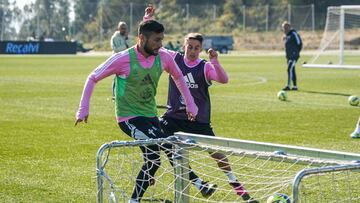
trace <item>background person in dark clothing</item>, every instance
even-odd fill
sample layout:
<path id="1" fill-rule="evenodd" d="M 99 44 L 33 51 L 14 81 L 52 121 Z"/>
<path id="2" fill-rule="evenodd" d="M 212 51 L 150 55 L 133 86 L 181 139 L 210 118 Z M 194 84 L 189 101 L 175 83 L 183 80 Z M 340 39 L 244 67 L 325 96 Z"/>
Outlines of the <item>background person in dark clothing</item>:
<path id="1" fill-rule="evenodd" d="M 293 29 L 292 29 L 290 24 L 286 21 L 282 23 L 282 29 L 285 34 L 284 38 L 286 55 L 287 61 L 287 66 L 288 78 L 287 85 L 282 89 L 285 90 L 298 90 L 297 84 L 297 80 L 295 68 L 295 65 L 297 61 L 300 56 L 300 52 L 302 48 L 302 41 L 300 35 Z M 291 80 L 293 82 L 293 86 L 291 89 Z"/>

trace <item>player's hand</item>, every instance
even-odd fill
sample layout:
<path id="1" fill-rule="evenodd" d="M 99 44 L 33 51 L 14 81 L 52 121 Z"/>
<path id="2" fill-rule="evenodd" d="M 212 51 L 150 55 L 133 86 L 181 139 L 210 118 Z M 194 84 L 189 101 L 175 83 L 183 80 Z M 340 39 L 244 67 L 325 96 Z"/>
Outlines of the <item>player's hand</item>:
<path id="1" fill-rule="evenodd" d="M 77 126 L 77 124 L 83 121 L 86 123 L 87 123 L 88 117 L 88 115 L 83 118 L 85 119 L 77 118 L 74 124 L 74 126 Z"/>
<path id="2" fill-rule="evenodd" d="M 152 4 L 149 4 L 147 8 L 145 10 L 145 16 L 153 17 L 155 13 L 155 9 Z"/>
<path id="3" fill-rule="evenodd" d="M 192 105 L 188 105 L 187 104 L 186 109 L 188 120 L 193 121 L 197 120 L 196 119 L 196 117 L 198 113 L 198 108 L 195 103 Z"/>
<path id="4" fill-rule="evenodd" d="M 193 121 L 197 120 L 196 119 L 196 115 L 195 117 L 191 112 L 187 112 L 188 120 Z"/>
<path id="5" fill-rule="evenodd" d="M 214 50 L 211 48 L 206 52 L 209 54 L 209 58 L 210 60 L 214 58 L 217 58 L 218 57 L 218 53 Z"/>

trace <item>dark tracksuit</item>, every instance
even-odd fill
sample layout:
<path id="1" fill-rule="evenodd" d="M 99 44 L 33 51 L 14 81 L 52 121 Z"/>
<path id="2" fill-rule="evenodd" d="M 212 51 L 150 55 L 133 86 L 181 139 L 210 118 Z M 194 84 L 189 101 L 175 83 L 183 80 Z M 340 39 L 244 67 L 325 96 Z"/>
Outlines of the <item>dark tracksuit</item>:
<path id="1" fill-rule="evenodd" d="M 287 61 L 288 69 L 287 67 L 288 76 L 288 80 L 287 85 L 289 88 L 292 80 L 294 86 L 297 86 L 296 76 L 295 67 L 296 62 L 300 56 L 300 52 L 302 48 L 302 41 L 300 35 L 293 29 L 286 34 L 285 43 L 285 48 Z"/>

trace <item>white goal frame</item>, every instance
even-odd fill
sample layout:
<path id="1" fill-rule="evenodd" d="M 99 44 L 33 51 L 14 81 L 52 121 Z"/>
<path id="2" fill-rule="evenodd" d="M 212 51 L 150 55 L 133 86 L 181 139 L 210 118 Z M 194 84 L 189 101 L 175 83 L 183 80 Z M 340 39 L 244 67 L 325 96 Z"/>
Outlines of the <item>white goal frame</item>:
<path id="1" fill-rule="evenodd" d="M 292 187 L 292 203 L 298 203 L 299 187 L 303 178 L 310 175 L 322 173 L 327 173 L 339 171 L 360 171 L 360 154 L 319 149 L 261 142 L 210 136 L 199 135 L 179 132 L 169 138 L 129 141 L 114 141 L 110 143 L 103 144 L 99 149 L 96 156 L 97 176 L 97 203 L 103 203 L 103 186 L 105 180 L 109 182 L 112 188 L 112 183 L 111 178 L 106 175 L 105 168 L 110 152 L 103 154 L 112 148 L 130 146 L 136 146 L 154 144 L 160 144 L 166 142 L 171 142 L 174 146 L 174 166 L 175 170 L 174 193 L 174 202 L 179 203 L 186 203 L 190 202 L 188 192 L 189 186 L 188 176 L 189 168 L 188 161 L 189 159 L 187 151 L 181 146 L 190 145 L 199 145 L 204 146 L 209 145 L 214 145 L 225 151 L 230 150 L 237 151 L 247 157 L 253 157 L 268 160 L 270 156 L 271 161 L 280 161 L 301 163 L 305 164 L 311 162 L 312 166 L 323 165 L 325 162 L 333 166 L 310 168 L 299 171 L 293 180 Z M 196 150 L 195 147 L 190 150 Z M 105 155 L 106 159 L 102 159 Z"/>
<path id="2" fill-rule="evenodd" d="M 360 12 L 360 5 L 343 5 L 345 6 L 336 7 L 334 8 L 340 8 L 339 23 L 339 29 L 338 33 L 339 39 L 339 60 L 337 64 L 317 64 L 313 63 L 324 51 L 328 44 L 324 47 L 320 46 L 318 50 L 316 55 L 312 58 L 310 63 L 306 63 L 302 65 L 302 67 L 307 68 L 323 68 L 338 69 L 336 68 L 345 69 L 360 69 L 360 65 L 345 65 L 344 62 L 344 42 L 345 44 L 344 38 L 345 32 L 344 34 L 345 22 L 345 10 L 350 9 L 358 9 Z M 324 36 L 322 37 L 325 37 L 325 33 L 330 20 L 329 16 L 330 14 L 330 9 L 333 9 L 334 7 L 328 7 L 327 17 L 326 21 L 326 25 L 324 29 Z"/>
<path id="3" fill-rule="evenodd" d="M 299 189 L 300 184 L 302 179 L 306 176 L 314 174 L 333 172 L 337 171 L 354 170 L 360 170 L 360 154 L 351 153 L 335 151 L 331 150 L 324 150 L 312 148 L 294 146 L 261 142 L 252 141 L 218 137 L 212 137 L 201 135 L 180 132 L 174 134 L 182 140 L 186 141 L 193 140 L 196 142 L 200 142 L 204 144 L 215 144 L 222 147 L 226 147 L 235 148 L 243 150 L 265 152 L 274 153 L 274 151 L 276 155 L 293 155 L 301 157 L 305 157 L 319 159 L 323 160 L 324 162 L 335 163 L 340 163 L 344 161 L 344 163 L 336 166 L 323 167 L 310 169 L 306 169 L 299 171 L 297 175 L 294 178 L 292 186 L 293 198 L 291 202 L 294 203 L 298 203 Z M 278 156 L 274 156 L 272 160 L 276 160 Z M 289 159 L 288 161 L 290 162 L 293 160 Z M 347 160 L 350 163 L 346 163 Z"/>

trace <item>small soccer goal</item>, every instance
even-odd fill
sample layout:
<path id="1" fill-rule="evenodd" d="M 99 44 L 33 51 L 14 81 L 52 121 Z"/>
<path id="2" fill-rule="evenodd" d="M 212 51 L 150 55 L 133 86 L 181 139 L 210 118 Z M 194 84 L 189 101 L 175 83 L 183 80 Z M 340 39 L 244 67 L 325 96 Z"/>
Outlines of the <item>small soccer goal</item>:
<path id="1" fill-rule="evenodd" d="M 178 203 L 199 202 L 245 202 L 233 190 L 223 172 L 218 167 L 215 161 L 210 157 L 209 153 L 218 152 L 226 154 L 234 174 L 245 187 L 253 198 L 260 202 L 264 202 L 275 193 L 285 194 L 291 198 L 291 202 L 337 202 L 360 202 L 360 195 L 358 191 L 360 187 L 360 154 L 333 151 L 242 140 L 182 133 L 177 134 L 166 139 L 141 140 L 133 141 L 115 141 L 102 145 L 99 149 L 97 155 L 97 202 L 128 202 L 135 184 L 136 176 L 144 162 L 139 146 L 145 147 L 149 145 L 169 143 L 173 145 L 173 153 L 174 167 L 172 167 L 162 151 L 161 164 L 154 178 L 155 184 L 148 188 L 141 202 L 174 202 Z M 217 189 L 210 197 L 204 198 L 201 194 L 189 180 L 189 164 L 194 172 L 202 179 L 218 185 Z"/>
<path id="2" fill-rule="evenodd" d="M 332 7 L 328 7 L 327 12 L 326 24 L 321 42 L 319 47 L 315 54 L 308 63 L 302 65 L 307 68 L 329 68 L 352 69 L 360 69 L 360 38 L 359 34 L 360 30 L 360 6 L 358 5 L 351 6 L 350 4 L 346 6 Z"/>

